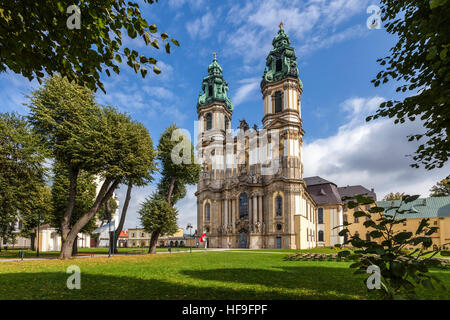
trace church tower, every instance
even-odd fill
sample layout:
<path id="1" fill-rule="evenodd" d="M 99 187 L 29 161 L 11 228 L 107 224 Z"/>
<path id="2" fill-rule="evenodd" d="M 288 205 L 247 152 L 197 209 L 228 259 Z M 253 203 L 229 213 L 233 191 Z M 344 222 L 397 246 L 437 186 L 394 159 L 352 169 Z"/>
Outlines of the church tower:
<path id="1" fill-rule="evenodd" d="M 271 130 L 279 130 L 280 136 L 280 154 L 283 171 L 282 175 L 287 178 L 296 179 L 301 179 L 303 174 L 302 155 L 302 145 L 304 132 L 302 128 L 301 111 L 301 95 L 303 91 L 303 85 L 299 77 L 299 73 L 294 48 L 290 46 L 290 41 L 288 36 L 283 29 L 283 23 L 280 23 L 279 30 L 272 42 L 273 48 L 268 55 L 266 59 L 266 68 L 260 85 L 263 96 L 263 117 L 262 121 L 264 129 Z"/>

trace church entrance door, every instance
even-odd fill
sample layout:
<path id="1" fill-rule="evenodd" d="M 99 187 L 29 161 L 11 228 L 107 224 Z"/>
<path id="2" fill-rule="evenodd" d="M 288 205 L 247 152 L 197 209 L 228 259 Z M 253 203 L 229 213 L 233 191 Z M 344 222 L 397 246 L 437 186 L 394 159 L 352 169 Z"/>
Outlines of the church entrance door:
<path id="1" fill-rule="evenodd" d="M 247 248 L 247 232 L 245 230 L 241 230 L 240 232 L 239 241 L 239 248 Z"/>

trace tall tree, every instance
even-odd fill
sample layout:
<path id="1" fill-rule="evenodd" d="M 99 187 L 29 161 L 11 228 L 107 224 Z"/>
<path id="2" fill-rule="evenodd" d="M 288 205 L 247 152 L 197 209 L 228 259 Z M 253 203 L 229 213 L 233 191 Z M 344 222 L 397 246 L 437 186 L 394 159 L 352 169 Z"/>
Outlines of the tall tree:
<path id="1" fill-rule="evenodd" d="M 5 113 L 7 114 L 0 114 L 0 223 L 0 238 L 4 241 L 14 241 L 14 226 L 18 219 L 20 213 L 24 219 L 31 212 L 36 200 L 31 195 L 36 195 L 44 184 L 45 176 L 44 162 L 46 155 L 46 150 L 40 145 L 38 137 L 34 133 L 25 118 L 19 115 Z"/>
<path id="2" fill-rule="evenodd" d="M 390 193 L 386 195 L 383 199 L 383 201 L 384 201 L 401 200 L 405 194 L 403 191 L 403 193 L 397 192 L 396 193 L 390 192 Z"/>
<path id="3" fill-rule="evenodd" d="M 41 184 L 36 186 L 35 190 L 34 190 L 27 196 L 32 199 L 31 204 L 27 210 L 19 213 L 19 218 L 22 223 L 22 228 L 20 231 L 20 235 L 26 238 L 30 238 L 31 242 L 31 250 L 35 251 L 35 243 L 37 232 L 38 225 L 45 223 L 50 221 L 50 217 L 53 211 L 53 204 L 51 192 L 51 187 Z"/>
<path id="4" fill-rule="evenodd" d="M 53 183 L 51 192 L 52 194 L 53 210 L 49 218 L 49 223 L 61 233 L 61 222 L 68 204 L 68 191 L 70 183 L 67 170 L 65 166 L 55 161 L 53 168 Z M 84 171 L 80 171 L 77 182 L 76 198 L 69 225 L 71 229 L 77 220 L 94 205 L 96 194 L 96 184 L 94 176 Z M 79 231 L 83 233 L 90 233 L 96 228 L 95 219 L 92 219 Z M 78 249 L 76 238 L 72 247 L 72 254 L 76 254 Z"/>
<path id="5" fill-rule="evenodd" d="M 150 179 L 153 169 L 153 152 L 142 154 L 141 149 L 153 150 L 150 135 L 146 131 L 147 139 L 142 139 L 139 151 L 131 139 L 135 138 L 130 132 L 136 129 L 128 115 L 120 113 L 112 107 L 101 107 L 95 103 L 93 92 L 86 88 L 59 76 L 55 76 L 45 81 L 44 86 L 34 92 L 29 105 L 31 110 L 30 119 L 43 141 L 53 153 L 54 158 L 67 168 L 69 178 L 68 201 L 61 223 L 62 245 L 60 259 L 70 258 L 74 241 L 81 230 L 96 214 L 99 209 L 108 201 L 119 184 L 127 182 L 131 179 Z M 71 220 L 76 198 L 78 175 L 83 171 L 100 178 L 100 183 L 95 201 L 90 209 L 86 212 L 71 226 Z M 136 159 L 140 155 L 143 165 L 136 165 Z"/>
<path id="6" fill-rule="evenodd" d="M 157 158 L 160 164 L 161 179 L 158 185 L 158 192 L 161 197 L 165 198 L 167 202 L 170 206 L 174 206 L 177 201 L 185 197 L 187 184 L 195 184 L 199 181 L 201 166 L 195 162 L 194 148 L 191 142 L 185 134 L 176 127 L 176 125 L 172 125 L 163 132 L 160 138 L 157 150 L 158 152 Z M 157 240 L 162 230 L 155 229 L 151 234 L 149 253 L 156 253 Z M 179 161 L 182 157 L 184 161 Z"/>
<path id="7" fill-rule="evenodd" d="M 146 66 L 152 68 L 154 73 L 158 74 L 162 71 L 156 67 L 157 60 L 138 51 L 137 46 L 133 48 L 123 45 L 122 30 L 132 39 L 139 38 L 146 44 L 158 49 L 163 45 L 166 52 L 170 53 L 170 43 L 179 46 L 178 40 L 170 39 L 168 34 L 164 32 L 158 34 L 157 26 L 148 22 L 141 14 L 140 5 L 133 1 L 113 0 L 93 1 L 45 0 L 37 1 L 24 0 L 20 1 L 2 1 L 0 9 L 0 49 L 0 72 L 10 70 L 21 74 L 31 80 L 36 77 L 40 83 L 44 78 L 46 73 L 51 76 L 57 73 L 93 90 L 99 88 L 105 91 L 99 75 L 104 71 L 109 77 L 113 71 L 119 75 L 122 59 L 144 78 L 148 72 Z M 155 0 L 143 0 L 147 4 L 153 4 Z"/>
<path id="8" fill-rule="evenodd" d="M 450 176 L 448 176 L 448 177 L 439 182 L 429 190 L 431 191 L 430 197 L 437 197 L 450 196 Z"/>
<path id="9" fill-rule="evenodd" d="M 410 166 L 417 167 L 424 165 L 426 169 L 440 168 L 447 162 L 450 154 L 450 34 L 448 30 L 450 23 L 450 0 L 381 0 L 382 21 L 385 23 L 386 31 L 398 36 L 399 40 L 391 50 L 391 55 L 378 60 L 385 69 L 377 74 L 376 79 L 372 80 L 375 86 L 386 83 L 392 79 L 400 82 L 396 92 L 406 92 L 410 95 L 401 101 L 392 100 L 382 103 L 374 115 L 368 117 L 367 121 L 381 117 L 396 118 L 394 123 L 403 123 L 407 120 L 414 121 L 419 118 L 423 122 L 426 132 L 415 134 L 409 137 L 409 141 L 418 140 L 423 140 L 413 156 L 414 163 Z"/>
<path id="10" fill-rule="evenodd" d="M 177 225 L 177 210 L 167 202 L 167 199 L 157 192 L 152 197 L 148 198 L 142 203 L 139 211 L 140 219 L 144 229 L 151 234 L 151 238 L 150 242 L 156 242 L 160 234 L 172 234 L 176 232 L 178 228 Z M 150 245 L 148 252 L 153 254 L 156 253 L 156 245 Z"/>

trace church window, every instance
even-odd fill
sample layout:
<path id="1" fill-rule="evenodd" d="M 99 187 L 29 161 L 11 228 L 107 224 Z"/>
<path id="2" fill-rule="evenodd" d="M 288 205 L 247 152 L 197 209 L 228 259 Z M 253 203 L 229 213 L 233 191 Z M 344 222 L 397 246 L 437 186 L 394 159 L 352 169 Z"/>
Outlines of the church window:
<path id="1" fill-rule="evenodd" d="M 323 208 L 319 208 L 318 211 L 318 224 L 323 224 Z"/>
<path id="2" fill-rule="evenodd" d="M 212 127 L 212 114 L 210 113 L 209 112 L 206 116 L 206 130 L 210 130 Z"/>
<path id="3" fill-rule="evenodd" d="M 241 193 L 239 197 L 239 218 L 242 219 L 248 219 L 248 195 L 245 193 Z"/>
<path id="4" fill-rule="evenodd" d="M 276 72 L 278 72 L 282 71 L 282 62 L 281 58 L 278 58 L 276 61 Z"/>
<path id="5" fill-rule="evenodd" d="M 276 226 L 276 230 L 279 231 L 283 230 L 282 229 L 282 225 L 281 224 L 277 224 Z"/>
<path id="6" fill-rule="evenodd" d="M 324 233 L 321 229 L 318 233 L 318 240 L 319 242 L 323 242 L 324 240 Z"/>
<path id="7" fill-rule="evenodd" d="M 229 129 L 230 127 L 230 121 L 228 117 L 226 117 L 225 120 L 225 129 Z"/>
<path id="8" fill-rule="evenodd" d="M 208 92 L 210 97 L 213 97 L 214 96 L 213 91 L 213 87 L 214 86 L 210 85 L 208 87 Z"/>
<path id="9" fill-rule="evenodd" d="M 282 216 L 282 198 L 279 194 L 276 198 L 275 204 L 276 210 L 276 216 Z"/>
<path id="10" fill-rule="evenodd" d="M 205 208 L 205 219 L 206 221 L 210 221 L 210 204 L 208 203 L 206 203 Z"/>
<path id="11" fill-rule="evenodd" d="M 275 113 L 278 113 L 282 111 L 282 93 L 279 91 L 278 90 L 275 94 Z"/>

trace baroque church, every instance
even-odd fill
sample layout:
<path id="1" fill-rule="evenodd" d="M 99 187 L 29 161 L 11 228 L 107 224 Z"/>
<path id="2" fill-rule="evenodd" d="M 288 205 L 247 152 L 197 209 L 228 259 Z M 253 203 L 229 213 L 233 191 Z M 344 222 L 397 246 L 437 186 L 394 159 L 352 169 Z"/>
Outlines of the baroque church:
<path id="1" fill-rule="evenodd" d="M 197 110 L 199 122 L 197 152 L 203 167 L 197 191 L 197 228 L 200 233 L 206 232 L 209 247 L 228 248 L 280 248 L 303 249 L 343 243 L 344 239 L 338 235 L 343 219 L 343 204 L 335 184 L 319 177 L 309 178 L 310 186 L 303 176 L 302 149 L 304 132 L 302 128 L 301 107 L 301 97 L 303 90 L 294 49 L 281 23 L 277 34 L 272 42 L 273 46 L 266 59 L 266 68 L 260 84 L 263 102 L 262 107 L 262 129 L 250 128 L 244 119 L 237 130 L 232 130 L 230 125 L 234 107 L 227 96 L 228 86 L 215 54 L 213 61 L 208 68 L 208 75 L 203 79 L 202 88 L 197 104 Z M 327 193 L 332 194 L 326 202 L 321 201 Z"/>

